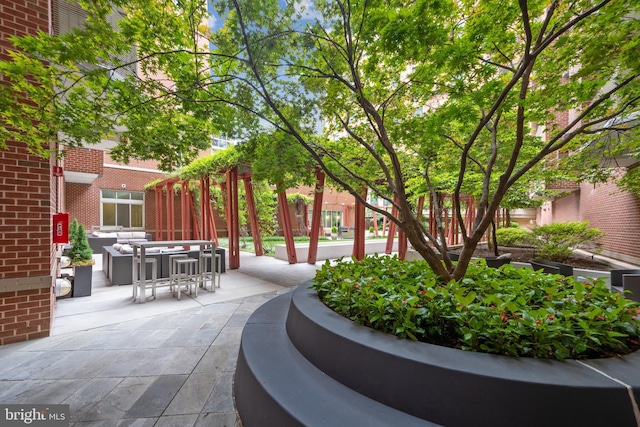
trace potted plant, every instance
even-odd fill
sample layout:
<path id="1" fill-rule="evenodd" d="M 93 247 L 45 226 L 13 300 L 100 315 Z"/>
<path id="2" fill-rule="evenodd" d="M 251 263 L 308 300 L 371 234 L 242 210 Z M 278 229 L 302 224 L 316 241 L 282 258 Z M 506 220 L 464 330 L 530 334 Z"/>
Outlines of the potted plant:
<path id="1" fill-rule="evenodd" d="M 331 238 L 332 240 L 336 240 L 337 238 L 337 234 L 338 230 L 336 226 L 332 226 L 331 229 Z"/>
<path id="2" fill-rule="evenodd" d="M 369 236 L 370 238 L 374 238 L 375 237 L 375 233 L 374 228 L 375 227 L 371 226 L 369 228 Z"/>
<path id="3" fill-rule="evenodd" d="M 72 296 L 75 297 L 91 295 L 92 279 L 92 267 L 94 263 L 92 256 L 92 250 L 89 244 L 85 229 L 75 218 L 69 227 L 69 237 L 71 248 L 67 251 L 67 255 L 71 260 L 71 266 L 73 269 L 73 287 Z"/>

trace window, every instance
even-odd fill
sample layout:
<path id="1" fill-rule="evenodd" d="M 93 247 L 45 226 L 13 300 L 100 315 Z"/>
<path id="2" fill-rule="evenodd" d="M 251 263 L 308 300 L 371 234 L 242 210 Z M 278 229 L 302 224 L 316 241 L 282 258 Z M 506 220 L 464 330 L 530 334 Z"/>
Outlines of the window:
<path id="1" fill-rule="evenodd" d="M 237 145 L 237 141 L 233 139 L 218 137 L 213 137 L 212 142 L 212 149 L 216 150 L 219 149 L 224 149 L 230 146 L 234 146 Z"/>
<path id="2" fill-rule="evenodd" d="M 101 226 L 120 226 L 126 229 L 144 229 L 144 193 L 140 192 L 136 192 L 112 190 L 102 190 L 101 195 Z"/>
<path id="3" fill-rule="evenodd" d="M 75 29 L 84 29 L 88 14 L 79 4 L 79 0 L 53 0 L 52 5 L 52 30 L 54 35 L 62 35 L 70 33 Z M 133 45 L 127 52 L 114 53 L 118 60 L 115 62 L 108 62 L 101 64 L 93 64 L 83 63 L 77 64 L 82 71 L 93 70 L 98 66 L 109 70 L 109 77 L 121 80 L 126 76 L 134 76 L 137 74 L 136 67 L 137 55 L 135 47 Z M 115 28 L 117 28 L 117 22 L 125 13 L 123 9 L 114 6 L 112 13 L 107 16 L 107 21 Z"/>
<path id="4" fill-rule="evenodd" d="M 330 228 L 333 226 L 339 227 L 342 223 L 342 219 L 343 213 L 342 211 L 322 210 L 321 216 L 322 226 L 324 228 Z M 309 223 L 310 225 L 312 222 L 313 209 L 309 209 L 308 213 Z"/>

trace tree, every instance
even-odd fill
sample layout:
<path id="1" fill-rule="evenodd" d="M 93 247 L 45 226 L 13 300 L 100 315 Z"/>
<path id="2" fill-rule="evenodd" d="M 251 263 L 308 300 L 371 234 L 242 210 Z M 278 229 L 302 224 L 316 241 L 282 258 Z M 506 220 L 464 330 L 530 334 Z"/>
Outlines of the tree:
<path id="1" fill-rule="evenodd" d="M 69 227 L 69 236 L 71 247 L 68 251 L 67 255 L 71 260 L 71 265 L 76 266 L 93 265 L 92 254 L 92 250 L 89 244 L 86 232 L 83 225 L 78 222 L 75 218 Z"/>
<path id="2" fill-rule="evenodd" d="M 126 125 L 126 135 L 116 153 L 124 156 L 140 156 L 152 132 L 146 121 L 157 110 L 197 121 L 202 133 L 219 127 L 240 136 L 258 152 L 268 150 L 272 135 L 294 152 L 302 150 L 340 187 L 348 191 L 370 209 L 393 220 L 435 272 L 445 280 L 463 278 L 475 248 L 490 225 L 497 209 L 517 183 L 537 177 L 545 159 L 556 152 L 567 151 L 612 128 L 611 121 L 638 108 L 640 60 L 636 52 L 640 37 L 637 9 L 633 0 L 572 1 L 466 2 L 423 0 L 318 0 L 312 4 L 233 0 L 210 2 L 216 24 L 208 31 L 199 25 L 208 16 L 204 0 L 163 1 L 121 0 L 110 2 L 127 9 L 116 29 L 102 23 L 111 6 L 105 0 L 86 3 L 93 24 L 63 39 L 44 36 L 15 41 L 32 56 L 16 56 L 16 63 L 27 63 L 46 88 L 36 97 L 50 122 L 43 129 L 53 129 L 93 103 L 101 106 L 83 121 Z M 430 235 L 416 215 L 416 195 L 431 193 L 437 204 L 439 192 L 452 193 L 457 201 L 465 194 L 473 194 L 478 202 L 472 227 L 461 226 L 464 246 L 455 267 L 448 259 L 443 232 Z M 113 69 L 123 66 L 112 59 L 112 52 L 128 50 L 134 42 L 142 75 L 165 74 L 173 84 L 165 85 L 131 77 L 116 82 L 105 72 L 83 72 L 73 69 L 73 85 L 62 85 L 51 77 L 76 63 L 79 54 L 86 62 L 108 57 Z M 397 216 L 368 204 L 362 194 L 365 188 L 396 206 Z M 51 60 L 52 67 L 37 68 L 37 56 Z M 101 46 L 94 52 L 80 49 L 90 41 Z M 63 93 L 66 103 L 43 102 Z M 4 112 L 5 122 L 17 126 L 18 120 Z M 166 157 L 161 146 L 148 152 Z M 20 71 L 5 64 L 2 68 L 20 76 Z M 571 117 L 566 124 L 557 119 L 567 114 Z M 456 216 L 461 219 L 460 203 L 456 203 Z M 103 125 L 94 132 L 104 132 L 109 126 Z M 47 92 L 52 81 L 58 89 Z M 83 141 L 82 131 L 72 134 Z M 87 91 L 93 95 L 79 100 Z"/>

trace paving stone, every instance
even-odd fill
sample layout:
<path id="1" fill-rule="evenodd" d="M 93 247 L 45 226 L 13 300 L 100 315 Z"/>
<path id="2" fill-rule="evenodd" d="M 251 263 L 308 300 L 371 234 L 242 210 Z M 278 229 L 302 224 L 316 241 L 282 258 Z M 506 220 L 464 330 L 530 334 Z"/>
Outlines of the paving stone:
<path id="1" fill-rule="evenodd" d="M 166 408 L 178 392 L 188 377 L 187 375 L 162 375 L 155 380 L 135 402 L 125 415 L 126 418 L 145 418 L 161 416 Z"/>
<path id="2" fill-rule="evenodd" d="M 151 376 L 156 375 L 160 372 L 163 372 L 163 368 L 172 364 L 181 362 L 177 356 L 181 353 L 182 349 L 180 347 L 164 348 L 160 351 L 156 349 L 146 349 L 142 352 L 139 353 L 140 360 L 138 360 L 138 365 L 129 372 L 129 376 Z"/>
<path id="3" fill-rule="evenodd" d="M 20 380 L 32 378 L 37 380 L 39 375 L 44 375 L 51 374 L 54 379 L 59 371 L 55 371 L 57 366 L 66 366 L 66 360 L 73 357 L 73 352 L 67 350 L 62 351 L 38 352 L 33 357 L 26 358 L 25 362 L 17 365 L 10 371 L 6 372 L 3 379 L 16 380 Z"/>
<path id="4" fill-rule="evenodd" d="M 220 412 L 216 413 L 205 413 L 201 414 L 194 427 L 242 427 L 237 415 L 235 412 Z"/>
<path id="5" fill-rule="evenodd" d="M 174 358 L 169 361 L 162 369 L 162 372 L 167 375 L 172 374 L 191 374 L 199 363 L 203 357 L 208 348 L 209 347 L 190 347 L 179 349 Z"/>
<path id="6" fill-rule="evenodd" d="M 122 378 L 96 378 L 88 381 L 65 400 L 60 403 L 69 404 L 71 417 L 71 421 L 78 421 L 83 415 L 86 408 L 94 406 L 96 402 L 100 401 L 107 395 L 119 384 L 125 379 Z"/>
<path id="7" fill-rule="evenodd" d="M 10 381 L 4 380 L 0 382 L 0 400 L 3 404 L 20 403 L 25 401 L 35 394 L 40 392 L 49 388 L 55 380 L 30 380 Z"/>
<path id="8" fill-rule="evenodd" d="M 80 421 L 94 421 L 111 420 L 113 426 L 113 420 L 118 420 L 123 419 L 126 413 L 156 379 L 156 377 L 133 377 L 126 378 L 120 383 L 103 398 L 82 413 L 79 417 Z"/>
<path id="9" fill-rule="evenodd" d="M 236 345 L 214 345 L 209 348 L 204 355 L 195 368 L 193 373 L 216 372 L 227 370 L 231 362 L 233 367 L 236 364 L 239 347 L 239 343 Z"/>
<path id="10" fill-rule="evenodd" d="M 163 415 L 199 414 L 207 401 L 214 388 L 217 379 L 215 373 L 191 374 L 166 410 Z"/>
<path id="11" fill-rule="evenodd" d="M 198 420 L 200 414 L 178 415 L 166 415 L 161 417 L 155 425 L 154 427 L 181 427 L 194 426 Z"/>
<path id="12" fill-rule="evenodd" d="M 125 353 L 125 350 L 113 350 L 109 351 L 99 350 L 93 350 L 89 351 L 83 351 L 73 352 L 78 354 L 77 356 L 67 360 L 73 365 L 67 369 L 60 369 L 62 375 L 61 378 L 93 378 L 99 376 L 101 371 L 110 363 L 113 358 Z"/>
<path id="13" fill-rule="evenodd" d="M 233 399 L 233 372 L 225 372 L 220 374 L 217 380 L 212 392 L 203 409 L 203 412 L 212 412 L 216 413 L 221 412 L 231 412 L 235 411 Z"/>
<path id="14" fill-rule="evenodd" d="M 96 374 L 102 377 L 128 377 L 132 371 L 148 363 L 148 358 L 153 355 L 152 351 L 158 351 L 155 349 L 140 349 L 136 350 L 127 350 L 118 352 L 112 360 L 106 363 L 106 366 Z M 154 375 L 159 374 L 156 371 Z"/>

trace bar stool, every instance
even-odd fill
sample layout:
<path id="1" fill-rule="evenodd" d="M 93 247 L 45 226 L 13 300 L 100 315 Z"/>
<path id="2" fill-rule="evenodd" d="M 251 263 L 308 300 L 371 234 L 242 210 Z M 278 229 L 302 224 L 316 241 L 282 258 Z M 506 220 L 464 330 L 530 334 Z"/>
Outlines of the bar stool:
<path id="1" fill-rule="evenodd" d="M 147 286 L 150 283 L 152 291 L 152 296 L 155 300 L 156 296 L 157 270 L 157 259 L 155 258 L 145 257 L 145 264 L 152 264 L 152 280 L 147 279 L 142 292 L 146 292 Z M 138 295 L 138 289 L 140 281 L 140 271 L 139 271 L 141 260 L 140 256 L 133 259 L 134 267 L 137 273 L 136 277 L 134 279 L 132 284 L 133 290 L 133 301 L 135 302 Z"/>
<path id="2" fill-rule="evenodd" d="M 173 254 L 169 255 L 169 287 L 171 292 L 173 292 L 174 280 L 174 271 L 176 271 L 176 266 L 175 262 L 177 259 L 189 257 L 186 253 L 182 253 L 180 254 Z"/>
<path id="3" fill-rule="evenodd" d="M 221 273 L 221 256 L 219 253 L 215 253 L 212 249 L 212 253 L 203 253 L 200 260 L 201 264 L 202 279 L 200 286 L 206 289 L 206 282 L 209 278 L 211 281 L 211 286 L 209 290 L 212 292 L 215 292 L 215 288 L 220 287 Z M 211 260 L 211 272 L 207 268 L 207 264 L 208 260 Z M 218 283 L 216 287 L 215 283 L 215 276 L 217 273 Z"/>
<path id="4" fill-rule="evenodd" d="M 189 291 L 189 294 L 194 294 L 195 298 L 197 295 L 199 282 L 198 259 L 185 257 L 183 258 L 177 258 L 173 260 L 174 264 L 173 275 L 172 279 L 174 294 L 177 288 L 177 297 L 179 301 L 181 297 L 181 291 L 182 285 L 186 285 Z"/>

